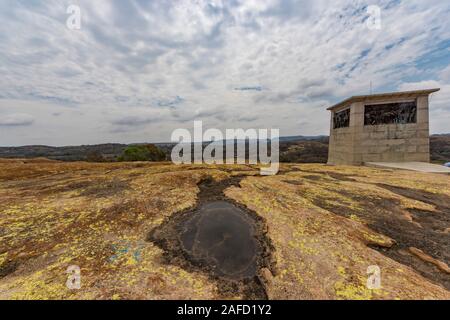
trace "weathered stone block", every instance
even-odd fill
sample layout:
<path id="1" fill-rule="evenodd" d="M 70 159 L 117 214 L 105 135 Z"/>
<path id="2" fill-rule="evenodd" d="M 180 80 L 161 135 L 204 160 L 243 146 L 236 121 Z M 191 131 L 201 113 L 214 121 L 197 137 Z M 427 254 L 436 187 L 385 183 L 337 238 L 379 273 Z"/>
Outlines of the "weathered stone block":
<path id="1" fill-rule="evenodd" d="M 382 161 L 382 155 L 380 154 L 363 154 L 362 157 L 363 162 L 375 162 Z"/>
<path id="2" fill-rule="evenodd" d="M 416 137 L 419 138 L 427 138 L 428 140 L 429 136 L 429 130 L 418 130 L 417 133 Z"/>
<path id="3" fill-rule="evenodd" d="M 417 129 L 415 129 L 419 131 L 422 130 L 429 130 L 429 123 L 419 123 L 417 125 Z"/>
<path id="4" fill-rule="evenodd" d="M 361 140 L 360 145 L 363 146 L 374 146 L 379 145 L 382 140 L 372 139 L 369 139 L 365 140 Z"/>
<path id="5" fill-rule="evenodd" d="M 417 97 L 416 101 L 417 107 L 418 110 L 425 109 L 429 109 L 429 105 L 428 96 L 419 96 L 421 97 Z"/>
<path id="6" fill-rule="evenodd" d="M 428 109 L 419 109 L 417 112 L 417 123 L 429 123 L 429 114 Z"/>
<path id="7" fill-rule="evenodd" d="M 429 153 L 410 153 L 405 155 L 405 160 L 403 161 L 411 161 L 428 162 L 430 161 Z"/>
<path id="8" fill-rule="evenodd" d="M 414 146 L 407 146 L 406 151 L 406 152 L 410 153 L 414 153 L 417 152 L 417 146 L 413 145 Z"/>
<path id="9" fill-rule="evenodd" d="M 378 132 L 374 132 L 370 133 L 370 138 L 373 139 L 378 140 L 383 139 L 387 139 L 388 137 L 388 133 L 385 129 L 385 131 Z"/>
<path id="10" fill-rule="evenodd" d="M 422 153 L 429 153 L 430 149 L 429 145 L 420 145 L 418 146 L 417 147 L 417 152 Z"/>
<path id="11" fill-rule="evenodd" d="M 384 140 L 384 144 L 385 143 L 389 146 L 395 146 L 402 145 L 406 143 L 406 139 L 387 139 L 389 140 Z"/>
<path id="12" fill-rule="evenodd" d="M 399 162 L 404 161 L 404 155 L 403 153 L 391 152 L 385 152 L 387 153 L 383 153 L 381 157 L 381 161 L 388 162 Z"/>
<path id="13" fill-rule="evenodd" d="M 411 138 L 406 140 L 409 146 L 410 145 L 428 145 L 429 143 L 429 138 Z"/>
<path id="14" fill-rule="evenodd" d="M 403 131 L 395 131 L 394 134 L 394 138 L 392 139 L 403 139 L 416 138 L 417 136 L 417 131 L 415 130 L 408 130 L 410 129 Z"/>

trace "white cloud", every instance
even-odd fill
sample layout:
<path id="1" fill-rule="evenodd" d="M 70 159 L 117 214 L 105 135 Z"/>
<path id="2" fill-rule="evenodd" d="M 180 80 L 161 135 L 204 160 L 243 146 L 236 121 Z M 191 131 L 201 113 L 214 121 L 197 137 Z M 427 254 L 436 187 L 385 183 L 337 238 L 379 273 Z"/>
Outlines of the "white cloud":
<path id="1" fill-rule="evenodd" d="M 31 125 L 34 121 L 34 117 L 28 114 L 18 113 L 16 114 L 9 114 L 0 116 L 0 126 L 26 126 Z"/>
<path id="2" fill-rule="evenodd" d="M 439 73 L 440 78 L 444 81 L 446 81 L 450 83 L 450 65 L 447 66 L 447 67 L 440 72 Z"/>
<path id="3" fill-rule="evenodd" d="M 433 102 L 438 110 L 448 110 L 446 96 L 449 82 L 449 58 L 441 55 L 439 65 L 428 66 L 426 60 L 435 63 L 433 52 L 443 53 L 450 38 L 449 2 L 437 1 L 376 1 L 382 9 L 382 30 L 369 30 L 365 23 L 365 1 L 288 0 L 228 1 L 142 1 L 78 0 L 82 15 L 82 30 L 73 31 L 66 28 L 66 6 L 73 1 L 50 0 L 45 3 L 7 0 L 0 5 L 1 29 L 0 38 L 0 110 L 5 114 L 21 112 L 33 115 L 38 123 L 46 124 L 43 128 L 30 134 L 25 127 L 3 129 L 0 144 L 76 144 L 105 142 L 168 141 L 173 128 L 192 125 L 192 120 L 201 118 L 209 127 L 260 127 L 281 128 L 281 135 L 312 134 L 327 134 L 329 122 L 326 106 L 351 95 L 368 93 L 371 81 L 375 92 L 397 90 L 414 84 L 418 87 L 436 82 L 442 89 Z M 449 131 L 447 125 L 435 121 L 434 132 Z M 249 87 L 262 90 L 234 90 Z"/>

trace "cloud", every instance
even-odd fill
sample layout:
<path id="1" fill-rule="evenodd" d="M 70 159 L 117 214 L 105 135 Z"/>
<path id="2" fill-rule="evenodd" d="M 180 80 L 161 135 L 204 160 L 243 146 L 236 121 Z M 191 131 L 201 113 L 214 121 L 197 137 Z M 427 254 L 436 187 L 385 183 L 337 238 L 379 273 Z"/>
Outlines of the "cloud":
<path id="1" fill-rule="evenodd" d="M 411 82 L 406 82 L 401 84 L 398 88 L 401 91 L 409 91 L 416 90 L 429 89 L 433 89 L 440 88 L 441 84 L 437 81 L 433 80 L 427 80 L 429 81 Z"/>
<path id="2" fill-rule="evenodd" d="M 284 135 L 328 134 L 329 116 L 326 107 L 349 96 L 374 92 L 392 91 L 414 85 L 418 88 L 430 84 L 440 84 L 441 92 L 433 96 L 433 108 L 440 111 L 431 117 L 434 132 L 448 132 L 448 125 L 439 119 L 448 119 L 447 91 L 450 83 L 450 2 L 436 0 L 376 1 L 381 9 L 381 30 L 367 29 L 367 3 L 361 0 L 347 1 L 267 0 L 223 1 L 218 0 L 132 1 L 100 0 L 96 1 L 78 0 L 82 15 L 82 30 L 69 30 L 66 26 L 68 0 L 28 1 L 5 0 L 0 3 L 0 18 L 2 22 L 0 37 L 0 114 L 12 114 L 20 112 L 11 106 L 23 105 L 21 113 L 30 114 L 45 127 L 31 135 L 26 127 L 16 126 L 17 134 L 2 136 L 2 142 L 12 144 L 40 143 L 45 144 L 89 143 L 114 141 L 127 142 L 147 140 L 168 141 L 173 129 L 197 119 L 217 128 L 278 127 Z M 316 125 L 299 126 L 299 122 Z"/>
<path id="3" fill-rule="evenodd" d="M 184 100 L 182 97 L 178 96 L 174 97 L 176 98 L 170 99 L 162 99 L 157 101 L 157 105 L 161 107 L 174 107 L 179 104 L 183 102 Z"/>
<path id="4" fill-rule="evenodd" d="M 27 114 L 18 113 L 16 114 L 11 114 L 0 116 L 0 126 L 28 126 L 33 124 L 34 120 L 34 119 L 31 115 Z"/>
<path id="5" fill-rule="evenodd" d="M 450 66 L 449 64 L 446 68 L 439 72 L 439 77 L 444 81 L 450 82 Z"/>
<path id="6" fill-rule="evenodd" d="M 113 120 L 111 122 L 112 124 L 122 126 L 138 126 L 147 124 L 158 121 L 158 119 L 156 118 L 147 117 L 131 116 L 127 116 L 122 118 Z"/>
<path id="7" fill-rule="evenodd" d="M 242 91 L 262 91 L 262 87 L 260 86 L 246 86 L 242 87 L 238 87 L 233 90 Z"/>

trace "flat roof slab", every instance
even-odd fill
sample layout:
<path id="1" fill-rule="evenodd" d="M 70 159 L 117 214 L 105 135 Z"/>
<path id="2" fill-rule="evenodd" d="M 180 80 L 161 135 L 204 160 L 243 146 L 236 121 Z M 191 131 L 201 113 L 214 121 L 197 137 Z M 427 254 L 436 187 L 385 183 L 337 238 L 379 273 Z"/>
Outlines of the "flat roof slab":
<path id="1" fill-rule="evenodd" d="M 402 98 L 417 98 L 418 96 L 431 94 L 440 90 L 438 87 L 434 89 L 409 91 L 397 92 L 384 93 L 367 95 L 353 96 L 334 105 L 326 109 L 329 110 L 333 110 L 347 104 L 350 104 L 354 102 L 358 102 L 362 101 L 371 100 L 390 99 L 395 98 L 401 99 Z"/>
<path id="2" fill-rule="evenodd" d="M 423 162 L 366 162 L 365 165 L 368 166 L 382 168 L 399 169 L 430 173 L 437 173 L 450 174 L 450 168 L 440 165 Z"/>

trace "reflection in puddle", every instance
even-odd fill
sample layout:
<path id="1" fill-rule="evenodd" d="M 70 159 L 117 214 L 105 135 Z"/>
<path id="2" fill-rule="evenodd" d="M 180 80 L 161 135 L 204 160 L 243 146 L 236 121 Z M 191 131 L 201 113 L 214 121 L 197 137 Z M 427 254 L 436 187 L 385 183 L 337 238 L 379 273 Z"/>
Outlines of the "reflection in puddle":
<path id="1" fill-rule="evenodd" d="M 268 229 L 263 219 L 254 212 L 227 199 L 223 191 L 229 187 L 238 187 L 242 177 L 231 177 L 233 178 L 217 181 L 207 177 L 198 184 L 200 191 L 197 197 L 197 205 L 192 209 L 188 209 L 171 215 L 148 233 L 146 240 L 155 244 L 163 250 L 163 259 L 169 264 L 178 266 L 190 272 L 201 271 L 211 276 L 217 284 L 218 298 L 235 298 L 239 296 L 245 299 L 268 299 L 265 287 L 265 276 L 261 274 L 261 269 L 266 269 L 273 274 L 275 267 L 275 260 L 273 256 L 273 246 L 266 233 Z"/>
<path id="2" fill-rule="evenodd" d="M 256 242 L 254 222 L 244 211 L 230 203 L 223 201 L 215 201 L 201 205 L 180 227 L 180 240 L 185 251 L 192 259 L 205 264 L 212 268 L 212 272 L 216 275 L 236 280 L 255 276 L 258 268 L 257 263 L 257 257 L 261 252 L 261 246 L 257 240 Z"/>

